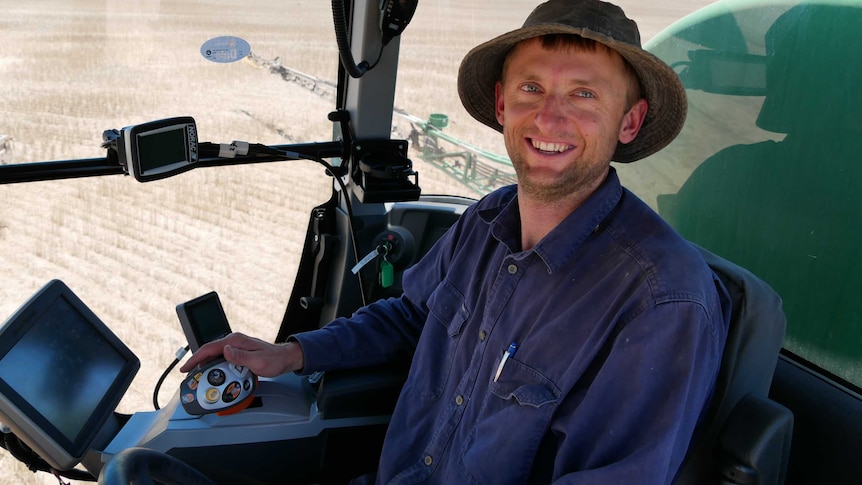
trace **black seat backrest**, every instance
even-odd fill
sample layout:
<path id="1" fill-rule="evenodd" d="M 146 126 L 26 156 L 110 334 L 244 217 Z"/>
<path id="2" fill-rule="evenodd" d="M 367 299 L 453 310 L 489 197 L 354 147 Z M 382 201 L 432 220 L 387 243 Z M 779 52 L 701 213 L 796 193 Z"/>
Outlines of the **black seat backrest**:
<path id="1" fill-rule="evenodd" d="M 724 283 L 732 299 L 732 312 L 727 339 L 713 396 L 704 416 L 701 427 L 689 450 L 688 456 L 677 477 L 676 484 L 709 484 L 718 483 L 720 474 L 719 463 L 722 459 L 719 443 L 730 414 L 745 397 L 768 401 L 768 393 L 785 333 L 786 321 L 780 297 L 770 286 L 747 270 L 704 249 L 699 248 L 708 264 Z M 738 453 L 757 455 L 757 451 L 745 450 Z M 744 416 L 745 413 L 736 412 L 735 416 Z"/>

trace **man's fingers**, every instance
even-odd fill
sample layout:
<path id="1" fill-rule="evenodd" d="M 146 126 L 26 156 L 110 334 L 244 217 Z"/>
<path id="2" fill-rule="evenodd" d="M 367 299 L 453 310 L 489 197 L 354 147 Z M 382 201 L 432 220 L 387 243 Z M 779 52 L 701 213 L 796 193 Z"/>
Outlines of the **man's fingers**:
<path id="1" fill-rule="evenodd" d="M 181 372 L 188 372 L 194 368 L 198 364 L 209 361 L 222 356 L 223 352 L 224 344 L 220 342 L 216 341 L 207 344 L 199 348 L 180 369 Z"/>

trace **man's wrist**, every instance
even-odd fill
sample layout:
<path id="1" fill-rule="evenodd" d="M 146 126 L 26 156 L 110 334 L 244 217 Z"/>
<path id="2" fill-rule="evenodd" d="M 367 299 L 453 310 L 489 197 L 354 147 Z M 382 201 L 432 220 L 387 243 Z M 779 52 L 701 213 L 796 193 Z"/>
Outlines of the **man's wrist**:
<path id="1" fill-rule="evenodd" d="M 285 364 L 285 372 L 294 372 L 301 373 L 305 366 L 303 349 L 299 341 L 291 335 L 287 340 L 283 346 L 283 361 Z"/>

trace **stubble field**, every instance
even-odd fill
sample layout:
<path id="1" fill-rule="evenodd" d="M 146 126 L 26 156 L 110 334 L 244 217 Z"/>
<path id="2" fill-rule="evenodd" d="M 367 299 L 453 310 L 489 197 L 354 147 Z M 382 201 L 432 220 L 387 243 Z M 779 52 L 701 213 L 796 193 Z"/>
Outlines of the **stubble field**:
<path id="1" fill-rule="evenodd" d="M 63 279 L 141 359 L 142 368 L 118 410 L 126 413 L 152 409 L 152 390 L 160 374 L 185 342 L 174 309 L 177 304 L 212 290 L 218 291 L 234 330 L 273 340 L 292 286 L 310 209 L 328 199 L 331 185 L 322 168 L 310 162 L 284 162 L 264 165 L 203 169 L 147 185 L 119 176 L 0 186 L 0 322 L 50 279 Z M 103 130 L 175 115 L 194 115 L 202 140 L 217 142 L 240 140 L 280 143 L 326 141 L 331 135 L 331 124 L 325 119 L 333 101 L 278 78 L 249 62 L 220 65 L 204 62 L 196 50 L 205 39 L 228 33 L 248 40 L 256 54 L 328 82 L 335 79 L 335 46 L 329 3 L 270 1 L 228 23 L 222 18 L 199 14 L 203 8 L 232 8 L 230 2 L 49 1 L 4 3 L 0 31 L 0 135 L 11 135 L 13 163 L 104 156 L 98 147 Z M 470 2 L 422 1 L 403 41 L 396 106 L 422 119 L 437 111 L 450 115 L 450 131 L 462 140 L 499 154 L 504 152 L 501 137 L 473 121 L 459 105 L 454 76 L 461 58 L 473 45 L 518 26 L 534 2 L 487 0 Z M 677 18 L 709 2 L 702 0 L 639 2 L 632 0 L 618 3 L 640 23 L 644 41 Z M 477 195 L 414 157 L 424 192 Z M 0 453 L 0 483 L 57 483 L 49 474 L 34 475 L 5 452 Z M 164 405 L 178 386 L 180 375 L 174 370 L 157 398 Z"/>

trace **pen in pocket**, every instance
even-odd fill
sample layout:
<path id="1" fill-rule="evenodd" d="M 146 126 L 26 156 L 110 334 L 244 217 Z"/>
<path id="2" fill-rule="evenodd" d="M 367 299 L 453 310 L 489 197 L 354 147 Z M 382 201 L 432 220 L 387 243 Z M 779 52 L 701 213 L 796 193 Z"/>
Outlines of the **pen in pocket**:
<path id="1" fill-rule="evenodd" d="M 504 353 L 498 366 L 494 378 L 494 382 L 497 382 L 500 375 L 503 369 L 505 364 L 510 357 L 514 355 L 518 347 L 517 342 L 512 342 Z"/>

